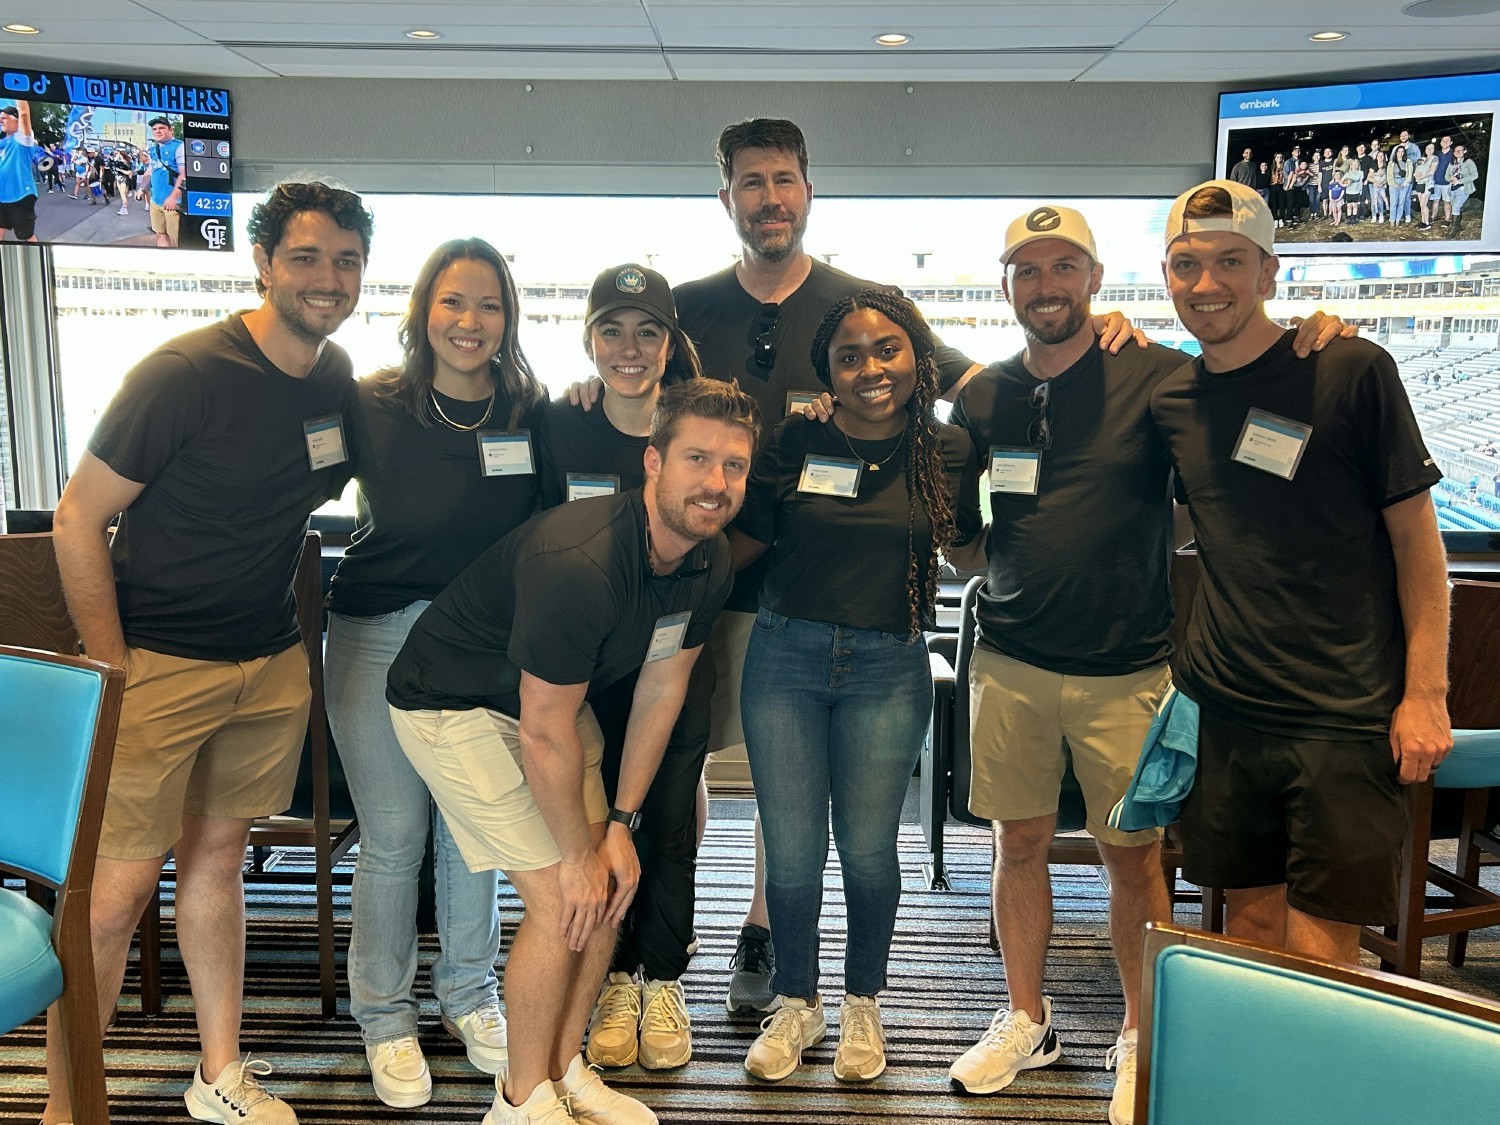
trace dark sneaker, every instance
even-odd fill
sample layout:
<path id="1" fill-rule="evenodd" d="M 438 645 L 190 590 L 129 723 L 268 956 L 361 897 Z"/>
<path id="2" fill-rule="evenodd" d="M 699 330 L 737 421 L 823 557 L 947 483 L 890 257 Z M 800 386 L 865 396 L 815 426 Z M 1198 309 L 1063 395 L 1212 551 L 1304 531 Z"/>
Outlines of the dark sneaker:
<path id="1" fill-rule="evenodd" d="M 725 1009 L 730 1013 L 753 1011 L 766 1012 L 776 1007 L 776 997 L 771 988 L 771 978 L 774 968 L 774 949 L 770 933 L 765 927 L 747 923 L 741 928 L 736 950 L 730 964 L 731 974 Z"/>

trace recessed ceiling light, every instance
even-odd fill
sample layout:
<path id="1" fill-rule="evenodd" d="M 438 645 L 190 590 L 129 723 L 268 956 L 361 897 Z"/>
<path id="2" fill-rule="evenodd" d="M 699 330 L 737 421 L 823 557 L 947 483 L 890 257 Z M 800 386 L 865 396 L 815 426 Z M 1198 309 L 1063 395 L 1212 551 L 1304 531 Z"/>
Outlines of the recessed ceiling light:
<path id="1" fill-rule="evenodd" d="M 1347 37 L 1345 32 L 1333 30 L 1326 30 L 1313 33 L 1308 36 L 1311 41 L 1318 42 L 1335 42 L 1343 40 Z"/>
<path id="2" fill-rule="evenodd" d="M 1 30 L 14 34 L 23 35 L 34 35 L 39 34 L 39 29 L 31 25 L 20 23 L 5 24 Z"/>
<path id="3" fill-rule="evenodd" d="M 910 42 L 910 36 L 903 33 L 892 32 L 878 35 L 874 37 L 874 41 L 881 46 L 894 47 L 905 45 Z"/>
<path id="4" fill-rule="evenodd" d="M 422 40 L 427 41 L 440 39 L 442 36 L 440 32 L 428 29 L 415 29 L 405 32 L 406 37 L 417 40 Z"/>

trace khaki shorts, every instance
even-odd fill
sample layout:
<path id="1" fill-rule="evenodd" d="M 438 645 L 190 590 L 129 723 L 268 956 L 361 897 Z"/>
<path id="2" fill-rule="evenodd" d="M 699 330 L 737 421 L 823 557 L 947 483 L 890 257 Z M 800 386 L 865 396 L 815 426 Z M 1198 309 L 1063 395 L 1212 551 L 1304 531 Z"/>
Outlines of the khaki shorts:
<path id="1" fill-rule="evenodd" d="M 126 654 L 126 681 L 118 736 L 98 849 L 100 855 L 123 861 L 164 856 L 180 838 L 183 814 L 241 819 L 277 814 L 290 806 L 307 729 L 311 694 L 305 649 L 298 643 L 278 654 L 241 662 L 194 660 L 131 647 Z"/>
<path id="2" fill-rule="evenodd" d="M 708 650 L 712 655 L 717 675 L 717 682 L 711 705 L 711 724 L 708 746 L 709 752 L 736 751 L 743 757 L 745 744 L 740 707 L 740 688 L 745 657 L 756 616 L 753 612 L 723 611 L 717 619 L 708 642 Z"/>
<path id="3" fill-rule="evenodd" d="M 1066 761 L 1063 741 L 1071 752 L 1074 771 L 1086 802 L 1086 830 L 1103 843 L 1130 846 L 1147 844 L 1160 837 L 1159 829 L 1125 832 L 1108 827 L 1108 814 L 1130 784 L 1146 735 L 1171 678 L 1166 664 L 1120 676 L 1073 676 L 1050 672 L 976 646 L 970 663 L 971 771 L 970 811 L 993 821 L 1023 820 L 1056 813 Z"/>
<path id="4" fill-rule="evenodd" d="M 179 204 L 179 209 L 174 211 L 167 211 L 153 201 L 150 205 L 150 223 L 152 231 L 157 234 L 167 234 L 173 246 L 179 245 L 179 235 L 182 204 Z"/>
<path id="5" fill-rule="evenodd" d="M 525 779 L 517 720 L 489 709 L 408 711 L 390 708 L 395 733 L 407 758 L 428 786 L 467 865 L 474 872 L 489 870 L 520 871 L 540 870 L 557 864 L 562 859 Z M 604 740 L 591 709 L 586 706 L 578 714 L 577 729 L 584 753 L 583 803 L 589 824 L 605 822 L 609 811 L 600 769 Z"/>

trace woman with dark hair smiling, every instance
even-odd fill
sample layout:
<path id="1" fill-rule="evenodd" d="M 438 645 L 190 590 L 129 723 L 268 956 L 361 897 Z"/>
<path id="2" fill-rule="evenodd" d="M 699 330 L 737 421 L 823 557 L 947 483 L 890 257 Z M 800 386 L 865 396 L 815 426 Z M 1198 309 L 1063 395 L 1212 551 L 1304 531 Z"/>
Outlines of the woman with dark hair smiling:
<path id="1" fill-rule="evenodd" d="M 872 1080 L 885 1069 L 885 1043 L 876 996 L 883 989 L 901 884 L 896 846 L 902 804 L 931 715 L 931 674 L 922 630 L 932 621 L 941 552 L 979 541 L 978 470 L 972 444 L 960 428 L 935 423 L 931 406 L 939 393 L 932 332 L 910 300 L 883 290 L 868 290 L 836 303 L 823 320 L 813 341 L 813 368 L 840 404 L 827 424 L 794 415 L 778 425 L 756 463 L 741 516 L 730 534 L 738 565 L 772 551 L 744 669 L 741 707 L 766 848 L 767 901 L 777 954 L 771 987 L 781 1000 L 747 1055 L 745 1069 L 761 1078 L 779 1081 L 799 1066 L 802 1050 L 821 1040 L 827 1030 L 818 985 L 818 929 L 831 809 L 850 921 L 835 1077 L 848 1081 Z"/>
<path id="2" fill-rule="evenodd" d="M 483 239 L 460 239 L 439 245 L 419 271 L 400 332 L 404 363 L 361 380 L 354 438 L 359 489 L 357 528 L 332 583 L 326 665 L 328 714 L 360 823 L 361 837 L 352 895 L 352 930 L 348 966 L 352 1014 L 361 1027 L 376 1093 L 387 1105 L 412 1108 L 429 1100 L 432 1080 L 416 1036 L 419 1005 L 412 991 L 417 965 L 416 910 L 418 875 L 432 826 L 441 952 L 430 972 L 446 1029 L 465 1044 L 469 1061 L 483 1072 L 498 1073 L 506 1062 L 505 1024 L 499 1010 L 494 964 L 499 942 L 495 871 L 470 872 L 425 787 L 396 742 L 385 697 L 387 670 L 417 617 L 462 569 L 535 510 L 537 495 L 533 433 L 546 397 L 519 347 L 516 289 L 503 257 Z"/>

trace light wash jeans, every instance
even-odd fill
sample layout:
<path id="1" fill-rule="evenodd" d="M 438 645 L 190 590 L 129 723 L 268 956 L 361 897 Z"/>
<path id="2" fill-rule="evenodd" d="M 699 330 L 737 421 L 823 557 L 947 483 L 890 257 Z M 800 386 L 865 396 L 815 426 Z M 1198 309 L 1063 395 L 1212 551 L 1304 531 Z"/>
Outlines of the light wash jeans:
<path id="1" fill-rule="evenodd" d="M 497 998 L 496 960 L 500 937 L 496 871 L 470 873 L 419 775 L 413 770 L 395 738 L 385 697 L 387 670 L 428 601 L 420 601 L 392 613 L 359 619 L 330 612 L 325 664 L 326 696 L 330 725 L 349 784 L 360 826 L 360 842 L 352 890 L 352 936 L 347 960 L 352 1012 L 368 1045 L 415 1034 L 419 1008 L 413 989 L 417 966 L 416 912 L 419 874 L 431 822 L 434 841 L 437 916 L 441 953 L 430 968 L 433 990 L 445 1015 L 454 1020 Z"/>
<path id="2" fill-rule="evenodd" d="M 778 994 L 811 1000 L 817 993 L 820 913 L 829 834 L 830 806 L 846 901 L 848 940 L 845 955 L 845 989 L 858 995 L 873 996 L 883 989 L 901 886 L 897 841 L 901 810 L 931 717 L 932 685 L 926 642 L 889 634 L 786 617 L 761 608 L 752 631 L 743 672 L 740 708 L 766 851 L 766 897 L 776 955 L 772 987 Z"/>

